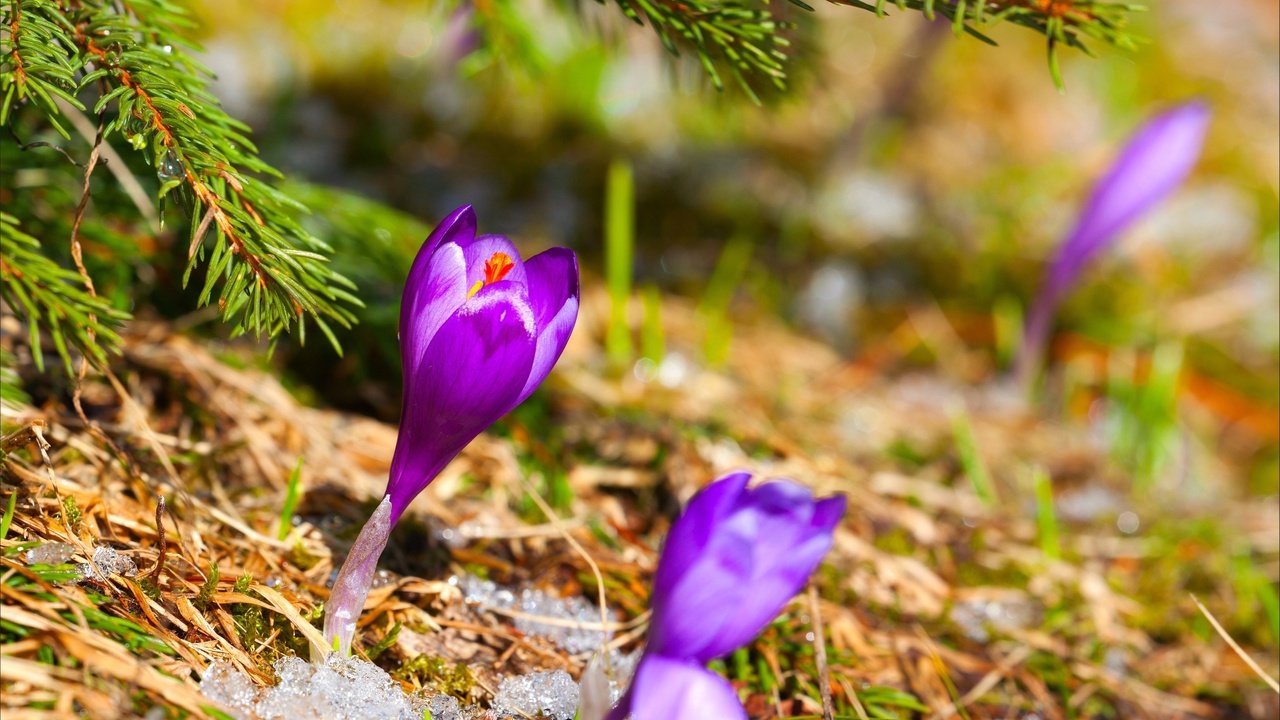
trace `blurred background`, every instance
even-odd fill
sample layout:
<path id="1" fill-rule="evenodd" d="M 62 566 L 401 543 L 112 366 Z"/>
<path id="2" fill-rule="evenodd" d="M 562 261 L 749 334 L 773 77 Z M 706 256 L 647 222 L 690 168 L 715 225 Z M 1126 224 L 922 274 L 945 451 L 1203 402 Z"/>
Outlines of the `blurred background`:
<path id="1" fill-rule="evenodd" d="M 1061 93 L 1050 79 L 1042 37 L 1015 26 L 996 26 L 992 48 L 914 13 L 875 14 L 823 3 L 812 13 L 779 6 L 796 49 L 791 89 L 754 103 L 733 88 L 716 93 L 694 57 L 672 58 L 648 29 L 631 25 L 613 8 L 585 2 L 573 10 L 541 3 L 261 2 L 197 2 L 203 59 L 217 75 L 215 91 L 233 116 L 249 122 L 265 158 L 291 177 L 292 190 L 316 209 L 309 224 L 339 252 L 335 264 L 359 283 L 367 306 L 340 363 L 322 343 L 282 354 L 297 376 L 332 403 L 394 420 L 398 413 L 395 307 L 408 261 L 432 223 L 459 204 L 475 204 L 483 231 L 507 233 L 529 252 L 562 243 L 585 259 L 588 285 L 601 283 L 608 166 L 619 164 L 621 201 L 634 204 L 631 274 L 640 293 L 675 294 L 726 318 L 775 317 L 890 375 L 927 369 L 966 383 L 999 383 L 1006 374 L 1021 315 L 1039 286 L 1044 267 L 1096 179 L 1137 125 L 1170 104 L 1201 97 L 1213 107 L 1213 122 L 1202 159 L 1189 182 L 1092 266 L 1062 309 L 1043 399 L 1054 412 L 1097 429 L 1101 441 L 1148 475 L 1177 464 L 1227 481 L 1210 487 L 1275 499 L 1280 392 L 1280 231 L 1278 225 L 1280 89 L 1276 4 L 1263 0 L 1203 3 L 1169 0 L 1136 15 L 1136 34 L 1152 39 L 1130 54 L 1100 45 L 1096 59 L 1064 49 Z M 945 318 L 954 347 L 885 352 L 925 316 Z M 324 187 L 349 190 L 405 213 L 399 217 Z"/>
<path id="2" fill-rule="evenodd" d="M 254 577 L 317 609 L 336 559 L 385 488 L 401 401 L 397 315 L 406 271 L 433 224 L 462 203 L 475 205 L 480 232 L 508 234 L 527 256 L 555 244 L 573 248 L 582 260 L 583 309 L 568 349 L 543 388 L 481 437 L 419 499 L 383 567 L 403 579 L 461 573 L 594 602 L 595 579 L 561 543 L 524 532 L 547 520 L 537 494 L 574 526 L 605 570 L 610 606 L 636 618 L 647 604 L 649 561 L 681 503 L 716 474 L 741 466 L 849 496 L 849 512 L 815 587 L 822 593 L 841 717 L 889 717 L 965 705 L 956 697 L 1023 663 L 970 717 L 1275 717 L 1280 699 L 1261 677 L 1275 677 L 1280 618 L 1280 8 L 1273 0 L 1165 0 L 1131 16 L 1142 43 L 1129 52 L 1091 41 L 1095 56 L 1060 48 L 1061 90 L 1053 80 L 1042 35 L 1007 23 L 992 27 L 993 47 L 918 14 L 818 3 L 812 12 L 775 0 L 768 9 L 788 24 L 790 89 L 715 90 L 696 54 L 671 56 L 651 28 L 633 24 L 612 4 L 517 1 L 195 0 L 192 54 L 216 76 L 211 93 L 249 127 L 262 159 L 283 172 L 279 197 L 252 171 L 233 181 L 202 145 L 235 145 L 235 129 L 210 139 L 189 129 L 219 124 L 176 102 L 149 116 L 117 95 L 103 153 L 115 152 L 86 195 L 82 164 L 95 135 L 88 114 L 61 112 L 74 126 L 63 140 L 37 102 L 15 102 L 0 153 L 0 199 L 64 286 L 80 287 L 66 240 L 82 203 L 84 260 L 103 300 L 138 319 L 122 326 L 117 385 L 58 368 L 58 327 L 29 333 L 6 294 L 0 372 L 7 423 L 49 420 L 56 466 L 90 518 L 108 506 L 144 529 L 166 491 L 183 527 L 217 547 L 187 564 L 180 595 L 226 590 Z M 1090 190 L 1137 128 L 1162 110 L 1195 98 L 1212 108 L 1210 131 L 1197 167 L 1179 189 L 1096 258 L 1061 305 L 1039 383 L 1024 389 L 1013 378 L 1024 318 Z M 196 184 L 216 186 L 248 232 L 310 248 L 291 228 L 291 197 L 334 270 L 357 283 L 353 327 L 329 314 L 341 355 L 315 331 L 258 342 L 219 320 L 218 300 L 249 298 L 247 273 L 200 301 L 207 259 L 187 264 L 201 230 Z M 820 717 L 810 617 L 789 611 L 754 645 L 715 667 L 742 690 L 752 717 Z M 115 33 L 112 14 L 170 6 L 142 1 L 56 8 L 108 16 L 96 35 L 152 44 L 133 70 L 187 60 L 157 32 Z M 273 630 L 260 613 L 239 627 L 263 683 L 301 636 Z M 26 541 L 69 538 L 43 490 L 24 490 L 14 527 Z M 366 642 L 459 609 L 442 593 L 371 621 Z M 215 505 L 283 544 L 250 543 L 212 519 Z M 1266 667 L 1256 673 L 1224 644 L 1195 597 Z M 378 662 L 396 673 L 428 651 L 402 643 Z M 190 175 L 157 129 L 159 116 L 181 130 Z M 141 440 L 157 431 L 176 462 L 161 469 Z M 111 541 L 142 559 L 155 541 L 138 533 Z M 156 487 L 110 462 L 131 455 Z M 471 666 L 508 673 L 506 651 Z M 26 485 L 43 484 L 37 455 L 28 453 Z M 6 233 L 6 291 L 19 279 Z"/>

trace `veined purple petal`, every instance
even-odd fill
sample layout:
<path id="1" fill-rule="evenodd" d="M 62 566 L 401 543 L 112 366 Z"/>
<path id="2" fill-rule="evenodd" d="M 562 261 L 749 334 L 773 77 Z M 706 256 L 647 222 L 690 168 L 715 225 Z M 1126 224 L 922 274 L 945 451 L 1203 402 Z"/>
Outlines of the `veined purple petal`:
<path id="1" fill-rule="evenodd" d="M 402 365 L 406 378 L 418 377 L 421 358 L 438 330 L 460 307 L 467 298 L 467 272 L 463 250 L 452 241 L 438 244 L 428 263 L 423 263 L 423 271 L 418 276 L 418 284 L 413 288 L 414 300 L 412 305 L 407 301 L 411 289 L 406 285 L 406 302 L 402 305 L 401 332 Z"/>
<path id="2" fill-rule="evenodd" d="M 565 248 L 552 248 L 529 259 L 525 264 L 529 297 L 538 331 L 536 352 L 529 377 L 521 393 L 521 401 L 528 397 L 544 380 L 564 350 L 576 322 L 579 305 L 579 274 L 576 254 Z"/>
<path id="3" fill-rule="evenodd" d="M 758 520 L 754 515 L 739 513 L 718 520 L 710 542 L 665 595 L 654 595 L 652 602 L 653 615 L 647 647 L 650 652 L 670 657 L 696 660 L 704 663 L 716 657 L 727 629 L 734 623 L 742 595 L 759 591 L 752 584 Z"/>
<path id="4" fill-rule="evenodd" d="M 746 720 L 747 716 L 735 690 L 725 679 L 696 664 L 667 658 L 657 655 L 646 655 L 637 669 L 630 689 L 624 699 L 609 716 L 609 720 L 621 720 L 628 716 L 633 720 Z"/>
<path id="5" fill-rule="evenodd" d="M 1155 117 L 1140 129 L 1125 147 L 1108 172 L 1096 185 L 1072 234 L 1061 248 L 1057 270 L 1076 272 L 1091 257 L 1108 244 L 1110 240 L 1178 187 L 1190 173 L 1199 158 L 1210 115 L 1208 107 L 1201 102 L 1192 102 L 1175 108 Z"/>
<path id="6" fill-rule="evenodd" d="M 551 248 L 528 259 L 525 263 L 528 279 L 529 300 L 539 329 L 546 327 L 570 299 L 577 300 L 580 294 L 578 261 L 575 254 L 566 248 Z"/>
<path id="7" fill-rule="evenodd" d="M 520 394 L 520 403 L 525 399 L 544 381 L 566 346 L 575 324 L 578 312 L 578 298 L 570 298 L 546 327 L 542 329 L 537 338 L 535 354 L 530 373 L 525 385 Z"/>
<path id="8" fill-rule="evenodd" d="M 757 545 L 756 572 L 747 585 L 753 591 L 743 594 L 740 603 L 716 637 L 702 652 L 709 657 L 718 657 L 748 643 L 784 608 L 787 603 L 803 586 L 831 547 L 834 527 L 843 515 L 845 503 L 842 496 L 821 501 L 820 505 L 826 506 L 820 514 L 815 507 L 809 514 L 803 530 L 787 539 L 787 556 L 767 557 L 773 544 L 763 543 Z M 762 537 L 770 539 L 775 523 L 762 523 Z M 838 509 L 838 514 L 827 509 Z"/>
<path id="9" fill-rule="evenodd" d="M 744 507 L 757 521 L 756 532 L 760 538 L 767 538 L 767 542 L 757 542 L 753 558 L 756 578 L 771 568 L 787 565 L 787 557 L 809 537 L 814 535 L 811 521 L 815 507 L 813 495 L 809 489 L 796 483 L 773 482 L 763 484 L 753 489 L 743 503 Z"/>
<path id="10" fill-rule="evenodd" d="M 432 272 L 432 257 L 439 246 L 445 242 L 460 243 L 474 238 L 476 229 L 476 219 L 474 211 L 470 204 L 456 209 L 442 220 L 427 238 L 416 256 L 407 278 L 402 300 L 399 329 L 402 346 L 411 335 L 410 326 L 428 306 L 433 296 L 428 290 L 427 278 Z M 430 335 L 424 338 L 429 341 Z"/>
<path id="11" fill-rule="evenodd" d="M 747 471 L 729 474 L 709 484 L 693 496 L 681 516 L 671 525 L 664 543 L 660 561 L 653 580 L 653 596 L 655 600 L 670 596 L 677 583 L 701 557 L 720 518 L 729 513 L 744 492 L 751 476 Z"/>
<path id="12" fill-rule="evenodd" d="M 412 500 L 461 449 L 483 430 L 515 406 L 528 377 L 536 345 L 535 326 L 524 288 L 506 282 L 484 287 L 441 326 L 426 349 L 415 373 L 406 377 L 404 410 L 388 488 L 393 503 L 393 523 Z"/>

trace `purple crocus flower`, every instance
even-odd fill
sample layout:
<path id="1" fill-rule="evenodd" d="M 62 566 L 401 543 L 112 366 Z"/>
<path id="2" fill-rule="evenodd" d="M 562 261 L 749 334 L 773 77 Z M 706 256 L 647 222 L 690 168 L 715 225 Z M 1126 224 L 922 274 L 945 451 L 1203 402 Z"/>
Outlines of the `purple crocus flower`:
<path id="1" fill-rule="evenodd" d="M 1025 384 L 1034 379 L 1056 310 L 1060 302 L 1076 284 L 1085 265 L 1107 247 L 1126 229 L 1176 189 L 1190 173 L 1198 159 L 1210 118 L 1209 108 L 1203 102 L 1189 102 L 1154 117 L 1137 132 L 1093 190 L 1071 233 L 1060 246 L 1026 323 L 1022 347 L 1018 360 L 1018 375 Z"/>
<path id="2" fill-rule="evenodd" d="M 566 345 L 576 320 L 579 302 L 579 276 L 576 255 L 566 248 L 553 248 L 523 261 L 509 239 L 500 235 L 476 235 L 475 213 L 466 205 L 447 216 L 424 243 L 406 281 L 400 323 L 404 389 L 401 424 L 387 491 L 391 499 L 393 524 L 407 506 L 463 447 L 482 431 L 527 398 L 546 377 Z"/>
<path id="3" fill-rule="evenodd" d="M 609 715 L 610 720 L 621 720 L 629 715 L 635 720 L 747 717 L 734 690 L 724 679 L 704 668 L 706 663 L 750 642 L 803 586 L 832 544 L 833 531 L 846 510 L 843 496 L 815 499 L 808 489 L 790 480 L 772 481 L 748 490 L 749 472 L 726 475 L 698 493 L 669 531 L 654 579 L 649 641 L 629 691 Z"/>
<path id="4" fill-rule="evenodd" d="M 340 651 L 346 653 L 375 568 L 390 531 L 408 505 L 473 438 L 529 396 L 546 377 L 565 347 L 578 314 L 579 278 L 576 256 L 566 248 L 553 248 L 524 261 L 508 238 L 498 235 L 476 235 L 476 218 L 471 206 L 463 206 L 446 217 L 429 236 L 416 257 L 405 285 L 400 321 L 404 389 L 400 429 L 385 497 L 358 537 L 336 579 L 326 611 L 325 636 Z"/>

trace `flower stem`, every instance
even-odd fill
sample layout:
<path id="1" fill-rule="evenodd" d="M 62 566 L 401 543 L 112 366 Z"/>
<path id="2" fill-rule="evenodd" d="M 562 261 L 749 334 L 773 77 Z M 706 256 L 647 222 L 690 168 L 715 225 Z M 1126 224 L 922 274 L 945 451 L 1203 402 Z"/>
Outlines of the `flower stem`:
<path id="1" fill-rule="evenodd" d="M 349 655 L 356 624 L 368 594 L 378 560 L 386 545 L 392 525 L 391 519 L 392 511 L 390 497 L 386 496 L 375 509 L 357 537 L 335 580 L 325 611 L 324 638 L 332 650 L 344 656 Z M 321 659 L 313 657 L 313 662 Z"/>

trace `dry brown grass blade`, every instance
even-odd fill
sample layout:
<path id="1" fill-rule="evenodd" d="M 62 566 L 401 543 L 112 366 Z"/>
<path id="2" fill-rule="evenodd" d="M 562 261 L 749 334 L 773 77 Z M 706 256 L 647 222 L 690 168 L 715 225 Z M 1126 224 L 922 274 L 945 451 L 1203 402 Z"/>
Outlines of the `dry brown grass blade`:
<path id="1" fill-rule="evenodd" d="M 816 584 L 811 582 L 808 586 L 808 597 L 813 626 L 814 641 L 813 641 L 824 720 L 834 720 L 834 711 L 830 686 L 831 682 L 826 652 L 826 642 L 821 605 Z"/>
<path id="2" fill-rule="evenodd" d="M 563 525 L 558 514 L 523 475 L 519 473 L 518 477 L 525 492 L 531 497 L 548 520 L 561 536 L 588 565 L 596 580 L 601 627 L 608 627 L 610 623 L 604 578 L 599 566 L 591 556 Z M 611 672 L 609 654 L 606 647 L 602 646 L 601 651 L 606 673 Z"/>
<path id="3" fill-rule="evenodd" d="M 303 618 L 294 605 L 276 590 L 267 586 L 255 583 L 249 588 L 267 600 L 274 610 L 285 616 L 299 633 L 310 643 L 314 657 L 322 655 L 330 651 L 330 646 L 326 643 L 320 630 L 316 628 Z"/>
<path id="4" fill-rule="evenodd" d="M 90 635 L 74 632 L 59 632 L 58 641 L 68 652 L 95 672 L 150 692 L 199 717 L 207 717 L 202 708 L 208 703 L 191 681 L 183 682 L 160 672 L 154 667 L 144 663 L 115 643 Z"/>
<path id="5" fill-rule="evenodd" d="M 1240 646 L 1222 626 L 1216 618 L 1193 593 L 1191 597 L 1201 612 L 1228 645 L 1255 674 L 1261 679 L 1276 693 L 1280 695 L 1280 682 L 1269 676 L 1253 658 L 1247 653 Z"/>
<path id="6" fill-rule="evenodd" d="M 917 384 L 855 371 L 831 352 L 781 330 L 742 328 L 742 340 L 758 352 L 732 358 L 723 373 L 695 367 L 677 389 L 600 376 L 591 335 L 562 361 L 546 394 L 549 417 L 566 439 L 552 450 L 520 433 L 484 435 L 465 450 L 406 514 L 410 528 L 382 564 L 398 572 L 373 591 L 360 625 L 366 648 L 400 622 L 403 633 L 377 660 L 387 668 L 403 667 L 420 655 L 466 664 L 478 676 L 467 702 L 489 702 L 504 676 L 554 668 L 579 673 L 586 658 L 519 630 L 525 623 L 612 631 L 609 649 L 634 650 L 643 642 L 654 553 L 676 507 L 721 471 L 743 467 L 850 496 L 849 511 L 816 584 L 822 636 L 830 639 L 825 669 L 788 661 L 794 647 L 809 652 L 803 612 L 788 613 L 748 650 L 752 663 L 780 680 L 767 691 L 734 677 L 760 715 L 828 712 L 810 688 L 830 688 L 835 717 L 884 717 L 884 690 L 908 694 L 944 715 L 966 713 L 975 720 L 1004 717 L 1009 707 L 1041 707 L 1046 718 L 1087 711 L 1095 704 L 1132 709 L 1136 719 L 1220 714 L 1224 703 L 1195 698 L 1198 689 L 1272 697 L 1241 663 L 1227 662 L 1185 679 L 1135 661 L 1122 674 L 1079 660 L 1103 645 L 1154 654 L 1192 642 L 1151 637 L 1138 623 L 1146 598 L 1129 597 L 1125 588 L 1135 563 L 1161 560 L 1109 527 L 1087 529 L 1075 560 L 1046 564 L 1035 540 L 1035 524 L 982 504 L 955 470 L 946 415 L 933 410 L 964 399 L 997 477 L 1017 454 L 1085 456 L 1081 475 L 1105 471 L 1089 443 L 1037 419 L 993 420 L 972 390 L 929 377 Z M 119 676 L 71 679 L 65 666 L 44 674 L 41 686 L 5 678 L 5 719 L 43 701 L 70 718 L 72 702 L 96 709 L 132 692 L 152 704 L 184 707 L 154 672 L 194 692 L 194 680 L 211 662 L 230 661 L 262 685 L 271 682 L 271 661 L 323 644 L 310 620 L 361 503 L 381 495 L 395 442 L 396 428 L 366 418 L 308 407 L 291 396 L 278 379 L 253 367 L 230 367 L 190 340 L 152 326 L 130 335 L 118 377 L 127 380 L 128 402 L 106 377 L 89 380 L 99 425 L 137 454 L 140 479 L 131 479 L 68 409 L 49 408 L 49 462 L 23 449 L 13 455 L 3 482 L 21 495 L 0 566 L 3 617 L 28 633 L 3 646 L 4 655 L 27 662 L 12 673 L 32 675 L 42 645 L 61 650 L 64 634 L 83 638 L 76 651 L 98 660 L 129 654 Z M 172 495 L 176 528 L 162 574 L 81 586 L 46 583 L 13 552 L 18 542 L 70 542 L 84 561 L 98 546 L 111 546 L 149 569 L 160 548 L 150 482 L 172 483 L 175 472 L 188 496 Z M 466 605 L 450 578 L 468 572 L 511 587 L 605 599 L 615 614 L 588 623 Z M 975 640 L 950 614 L 962 603 L 1049 608 L 1070 614 L 1074 627 L 1049 633 L 1034 615 Z M 567 463 L 576 494 L 573 518 L 560 520 L 525 478 L 524 461 Z M 309 468 L 298 522 L 283 543 L 275 538 L 284 479 L 301 455 Z M 110 618 L 126 619 L 175 653 L 140 651 L 90 623 L 93 606 Z M 672 323 L 671 347 L 698 333 L 693 310 L 676 304 L 662 312 Z M 1250 525 L 1263 573 L 1275 577 L 1273 525 Z M 887 458 L 886 447 L 900 439 L 937 454 L 916 468 Z M 837 407 L 869 412 L 853 439 L 832 429 Z M 774 403 L 779 383 L 793 389 L 785 404 Z M 216 561 L 224 578 L 208 585 L 207 569 Z M 72 521 L 65 499 L 78 502 L 83 518 Z M 408 684 L 432 688 L 431 677 L 414 676 Z M 133 685 L 133 674 L 150 672 L 148 686 Z M 1038 667 L 1060 659 L 1054 678 Z M 453 531 L 450 542 L 437 542 L 441 526 Z M 88 644 L 95 637 L 116 650 Z"/>

